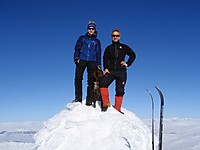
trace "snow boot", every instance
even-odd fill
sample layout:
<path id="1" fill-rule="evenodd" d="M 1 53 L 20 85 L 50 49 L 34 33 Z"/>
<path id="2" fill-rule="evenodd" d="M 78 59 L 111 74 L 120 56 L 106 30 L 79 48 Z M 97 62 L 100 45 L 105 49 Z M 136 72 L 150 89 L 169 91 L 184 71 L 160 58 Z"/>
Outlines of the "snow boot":
<path id="1" fill-rule="evenodd" d="M 102 98 L 103 106 L 102 107 L 102 111 L 105 111 L 103 112 L 107 111 L 108 107 L 110 107 L 110 103 L 109 96 L 108 88 L 100 88 L 100 90 Z"/>
<path id="2" fill-rule="evenodd" d="M 78 102 L 82 103 L 82 100 L 80 99 L 76 99 L 71 102 L 73 103 Z"/>
<path id="3" fill-rule="evenodd" d="M 101 109 L 102 112 L 106 112 L 108 108 L 108 106 L 103 106 Z"/>
<path id="4" fill-rule="evenodd" d="M 121 108 L 122 104 L 123 96 L 115 96 L 115 103 L 114 108 L 120 112 L 120 113 L 124 114 L 125 113 L 121 112 Z"/>

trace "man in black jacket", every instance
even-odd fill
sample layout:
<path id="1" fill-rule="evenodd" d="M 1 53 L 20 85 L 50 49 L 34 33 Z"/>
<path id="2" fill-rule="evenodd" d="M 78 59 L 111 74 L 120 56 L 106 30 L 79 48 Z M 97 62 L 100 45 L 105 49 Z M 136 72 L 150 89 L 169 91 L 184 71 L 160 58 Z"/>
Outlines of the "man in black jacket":
<path id="1" fill-rule="evenodd" d="M 114 108 L 120 112 L 122 113 L 121 110 L 122 102 L 124 93 L 124 88 L 126 83 L 127 77 L 127 71 L 126 67 L 127 67 L 131 66 L 136 57 L 136 55 L 132 49 L 128 46 L 124 44 L 120 43 L 120 30 L 118 29 L 114 29 L 111 34 L 112 38 L 112 44 L 108 46 L 105 50 L 103 57 L 104 76 L 101 81 L 100 84 L 100 89 L 102 97 L 103 104 L 102 111 L 107 111 L 107 109 L 110 105 L 108 87 L 115 79 L 116 84 L 116 88 L 115 103 Z M 128 55 L 129 57 L 127 62 L 125 62 L 125 56 Z"/>

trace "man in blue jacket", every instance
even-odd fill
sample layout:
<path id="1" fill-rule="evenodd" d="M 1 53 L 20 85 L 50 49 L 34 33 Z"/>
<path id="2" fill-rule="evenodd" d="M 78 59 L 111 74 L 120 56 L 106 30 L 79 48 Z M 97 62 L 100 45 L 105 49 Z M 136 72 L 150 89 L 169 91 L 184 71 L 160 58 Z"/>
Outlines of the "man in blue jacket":
<path id="1" fill-rule="evenodd" d="M 83 74 L 86 68 L 87 68 L 87 75 L 88 73 L 87 79 L 88 77 L 87 84 L 87 90 L 86 105 L 88 106 L 92 105 L 93 99 L 93 90 L 94 86 L 93 81 L 93 76 L 94 70 L 98 67 L 100 70 L 101 68 L 101 44 L 99 40 L 97 38 L 96 23 L 93 21 L 89 21 L 87 26 L 88 32 L 84 35 L 80 36 L 77 41 L 75 46 L 74 57 L 74 63 L 76 64 L 75 79 L 75 100 L 72 102 L 82 102 L 82 86 Z"/>

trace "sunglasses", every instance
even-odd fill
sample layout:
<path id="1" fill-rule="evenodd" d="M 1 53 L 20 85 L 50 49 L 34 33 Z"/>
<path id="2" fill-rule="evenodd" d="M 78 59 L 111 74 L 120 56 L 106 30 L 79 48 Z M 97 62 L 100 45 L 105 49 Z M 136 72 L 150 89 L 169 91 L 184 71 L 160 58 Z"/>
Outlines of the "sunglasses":
<path id="1" fill-rule="evenodd" d="M 112 33 L 112 37 L 120 37 L 120 35 L 113 35 Z"/>
<path id="2" fill-rule="evenodd" d="M 88 28 L 88 30 L 96 30 L 93 28 Z"/>

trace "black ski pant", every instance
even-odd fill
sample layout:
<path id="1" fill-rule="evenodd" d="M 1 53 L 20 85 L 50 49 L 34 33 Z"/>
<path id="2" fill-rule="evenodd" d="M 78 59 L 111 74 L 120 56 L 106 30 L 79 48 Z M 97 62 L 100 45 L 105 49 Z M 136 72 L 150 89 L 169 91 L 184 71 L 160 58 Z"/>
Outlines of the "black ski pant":
<path id="1" fill-rule="evenodd" d="M 76 64 L 75 79 L 75 99 L 82 101 L 82 85 L 83 75 L 86 68 L 87 68 L 87 92 L 86 103 L 89 104 L 93 102 L 93 88 L 94 90 L 93 75 L 94 71 L 96 68 L 96 62 L 90 61 L 80 60 L 79 64 L 77 66 Z"/>
<path id="2" fill-rule="evenodd" d="M 127 78 L 127 74 L 126 70 L 111 70 L 109 74 L 107 74 L 101 79 L 100 83 L 100 87 L 103 88 L 108 88 L 111 83 L 115 80 L 115 84 L 116 84 L 115 86 L 116 96 L 123 96 L 125 94 L 125 90 L 124 90 Z"/>

